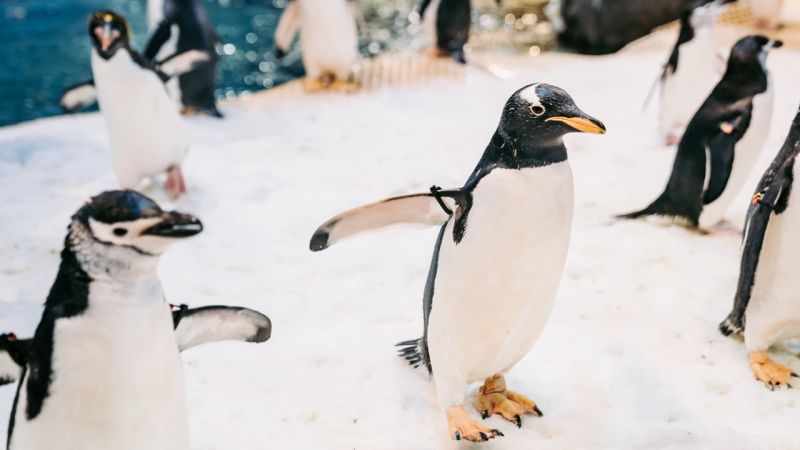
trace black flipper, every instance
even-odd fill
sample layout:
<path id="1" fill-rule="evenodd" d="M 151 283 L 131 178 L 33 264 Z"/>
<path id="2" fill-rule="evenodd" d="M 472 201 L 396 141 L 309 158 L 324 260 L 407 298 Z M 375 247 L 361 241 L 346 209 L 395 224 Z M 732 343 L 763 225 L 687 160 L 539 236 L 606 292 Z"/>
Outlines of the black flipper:
<path id="1" fill-rule="evenodd" d="M 708 186 L 703 198 L 703 204 L 709 204 L 718 198 L 723 192 L 728 182 L 733 167 L 735 146 L 749 126 L 751 118 L 751 109 L 746 109 L 729 120 L 720 123 L 720 133 L 712 137 L 709 142 L 710 173 Z"/>
<path id="2" fill-rule="evenodd" d="M 424 15 L 427 9 L 430 5 L 431 4 L 431 0 L 423 0 L 420 2 L 419 11 L 419 15 L 420 17 L 424 17 Z"/>
<path id="3" fill-rule="evenodd" d="M 800 150 L 800 112 L 794 120 L 788 136 L 782 148 L 761 179 L 748 211 L 744 235 L 739 278 L 732 311 L 718 327 L 723 335 L 742 334 L 746 324 L 745 313 L 751 297 L 758 265 L 768 224 L 772 214 L 781 214 L 787 207 L 793 184 L 793 169 L 797 155 Z"/>
<path id="4" fill-rule="evenodd" d="M 186 305 L 181 305 L 173 311 L 173 321 L 175 330 L 176 339 L 180 352 L 201 344 L 226 340 L 235 340 L 259 343 L 264 342 L 271 337 L 271 322 L 268 317 L 256 311 L 244 307 L 210 306 L 189 309 Z"/>
<path id="5" fill-rule="evenodd" d="M 158 53 L 164 44 L 164 43 L 168 41 L 171 35 L 171 28 L 174 21 L 172 18 L 166 18 L 160 22 L 148 41 L 143 54 L 144 58 L 150 61 L 154 61 Z"/>
<path id="6" fill-rule="evenodd" d="M 27 363 L 30 351 L 31 339 L 18 339 L 14 333 L 5 333 L 0 335 L 0 386 L 12 383 L 19 379 L 21 372 Z"/>

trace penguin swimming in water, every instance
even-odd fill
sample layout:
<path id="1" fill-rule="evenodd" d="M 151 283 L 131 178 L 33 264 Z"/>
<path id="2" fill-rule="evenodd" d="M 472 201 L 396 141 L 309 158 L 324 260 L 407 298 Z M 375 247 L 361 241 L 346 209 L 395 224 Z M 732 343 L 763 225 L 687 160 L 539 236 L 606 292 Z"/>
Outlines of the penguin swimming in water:
<path id="1" fill-rule="evenodd" d="M 521 415 L 542 413 L 533 401 L 506 388 L 503 375 L 528 353 L 547 321 L 561 277 L 570 237 L 573 200 L 573 180 L 563 136 L 569 132 L 605 133 L 604 124 L 582 112 L 565 91 L 552 85 L 537 83 L 520 88 L 507 101 L 498 127 L 478 164 L 462 188 L 449 190 L 431 188 L 431 192 L 392 198 L 351 210 L 332 218 L 317 229 L 310 242 L 311 251 L 320 251 L 351 235 L 397 224 L 441 225 L 423 297 L 424 329 L 422 338 L 398 344 L 405 347 L 400 353 L 415 366 L 424 364 L 432 374 L 440 406 L 447 413 L 449 435 L 456 440 L 485 441 L 501 434 L 470 419 L 463 405 L 466 387 L 474 381 L 485 381 L 475 405 L 484 418 L 496 413 L 521 426 Z"/>
<path id="2" fill-rule="evenodd" d="M 183 106 L 183 113 L 197 112 L 216 117 L 223 117 L 217 107 L 214 93 L 216 85 L 216 68 L 217 58 L 216 47 L 219 42 L 219 38 L 209 17 L 202 0 L 149 0 L 147 5 L 148 23 L 151 35 L 143 55 L 148 60 L 154 62 L 164 59 L 174 54 L 195 50 L 204 51 L 210 58 L 202 67 L 178 76 L 174 87 L 172 80 L 167 84 L 176 91 L 174 96 Z"/>
<path id="3" fill-rule="evenodd" d="M 150 199 L 134 191 L 109 191 L 94 197 L 73 215 L 65 241 L 58 273 L 46 301 L 41 320 L 28 346 L 9 423 L 8 446 L 9 450 L 131 450 L 154 449 L 189 450 L 189 433 L 180 350 L 209 341 L 229 339 L 263 342 L 270 336 L 271 324 L 267 316 L 243 308 L 209 307 L 192 310 L 181 308 L 174 312 L 165 299 L 156 270 L 161 254 L 177 241 L 198 234 L 203 228 L 199 220 L 188 214 L 164 211 Z"/>
<path id="4" fill-rule="evenodd" d="M 181 119 L 177 106 L 167 93 L 164 82 L 171 77 L 192 71 L 209 61 L 209 53 L 193 50 L 175 55 L 154 66 L 130 48 L 128 23 L 122 16 L 110 11 L 100 11 L 91 16 L 88 29 L 93 47 L 91 59 L 94 78 L 90 81 L 67 90 L 62 97 L 61 104 L 65 111 L 73 111 L 97 100 L 108 127 L 115 173 L 122 188 L 136 188 L 143 178 L 167 172 L 165 187 L 174 198 L 187 191 L 180 165 L 187 150 Z"/>
<path id="5" fill-rule="evenodd" d="M 756 378 L 770 388 L 788 385 L 791 377 L 796 376 L 791 369 L 770 359 L 767 351 L 774 343 L 791 338 L 800 338 L 800 284 L 795 272 L 800 248 L 800 206 L 793 190 L 793 181 L 800 178 L 800 168 L 797 163 L 797 157 L 800 152 L 800 111 L 798 111 L 782 148 L 761 179 L 748 211 L 741 255 L 741 266 L 733 308 L 730 314 L 719 326 L 723 335 L 742 334 L 748 353 L 750 366 Z"/>
<path id="6" fill-rule="evenodd" d="M 290 0 L 279 21 L 274 38 L 279 57 L 287 52 L 299 30 L 302 57 L 306 75 L 304 81 L 305 90 L 312 92 L 327 89 L 351 92 L 359 87 L 353 77 L 352 68 L 358 57 L 358 42 L 357 19 L 361 14 L 354 0 Z"/>
<path id="7" fill-rule="evenodd" d="M 716 50 L 714 36 L 714 22 L 720 8 L 720 0 L 700 6 L 687 9 L 680 18 L 680 32 L 676 42 L 658 80 L 659 88 L 659 131 L 667 145 L 677 144 L 687 125 L 714 87 L 719 81 L 724 67 L 720 64 L 720 58 Z"/>
<path id="8" fill-rule="evenodd" d="M 692 227 L 710 228 L 720 222 L 731 203 L 743 186 L 760 154 L 769 131 L 773 107 L 773 91 L 766 66 L 767 53 L 772 49 L 780 47 L 783 43 L 761 36 L 747 36 L 738 41 L 732 49 L 725 74 L 690 122 L 679 144 L 671 175 L 664 192 L 651 205 L 640 211 L 620 216 L 620 218 L 636 218 L 649 215 L 670 216 L 686 220 Z"/>

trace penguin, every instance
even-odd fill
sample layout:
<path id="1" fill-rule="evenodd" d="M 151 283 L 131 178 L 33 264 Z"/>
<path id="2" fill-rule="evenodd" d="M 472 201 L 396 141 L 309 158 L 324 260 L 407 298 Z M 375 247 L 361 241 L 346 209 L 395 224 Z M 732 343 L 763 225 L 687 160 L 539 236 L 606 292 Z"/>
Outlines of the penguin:
<path id="1" fill-rule="evenodd" d="M 432 375 L 439 404 L 447 416 L 449 435 L 456 440 L 485 441 L 503 434 L 470 418 L 464 406 L 465 390 L 471 382 L 484 381 L 474 406 L 484 418 L 496 413 L 520 426 L 524 414 L 543 415 L 534 401 L 506 388 L 504 376 L 529 350 L 541 332 L 549 316 L 564 266 L 570 236 L 573 201 L 573 180 L 563 136 L 569 132 L 605 133 L 605 125 L 580 110 L 566 91 L 554 86 L 537 82 L 521 88 L 510 97 L 504 107 L 499 125 L 477 165 L 462 188 L 442 190 L 434 186 L 430 192 L 391 198 L 342 213 L 321 225 L 311 237 L 310 250 L 320 251 L 352 235 L 397 224 L 440 225 L 423 297 L 424 330 L 421 338 L 400 343 L 400 354 L 415 367 L 424 364 Z"/>
<path id="2" fill-rule="evenodd" d="M 91 57 L 93 79 L 69 89 L 62 96 L 61 103 L 63 110 L 70 112 L 85 106 L 96 99 L 108 126 L 114 170 L 121 187 L 128 189 L 135 188 L 146 177 L 167 173 L 165 187 L 174 199 L 187 191 L 180 165 L 187 149 L 178 108 L 167 92 L 164 82 L 171 77 L 192 71 L 208 62 L 210 58 L 207 52 L 193 50 L 174 55 L 154 66 L 130 48 L 128 23 L 122 16 L 111 11 L 100 11 L 91 16 L 88 29 L 93 47 Z"/>
<path id="3" fill-rule="evenodd" d="M 783 146 L 760 180 L 748 211 L 742 247 L 740 272 L 732 311 L 719 326 L 721 332 L 727 336 L 733 334 L 743 335 L 751 369 L 756 378 L 771 389 L 783 386 L 790 386 L 790 379 L 797 376 L 791 369 L 772 360 L 766 352 L 773 344 L 791 338 L 800 338 L 800 304 L 797 297 L 800 292 L 800 285 L 794 272 L 800 246 L 800 206 L 793 192 L 793 181 L 800 176 L 800 169 L 797 165 L 797 157 L 800 152 L 800 111 L 797 112 Z"/>
<path id="4" fill-rule="evenodd" d="M 471 23 L 471 9 L 470 0 L 422 0 L 420 7 L 420 15 L 423 20 L 423 29 L 430 45 L 433 56 L 450 56 L 455 60 L 461 63 L 466 63 L 464 48 L 469 39 Z"/>
<path id="5" fill-rule="evenodd" d="M 733 200 L 745 183 L 768 135 L 773 107 L 773 92 L 766 66 L 766 59 L 770 50 L 781 46 L 782 42 L 758 35 L 744 37 L 735 44 L 731 51 L 725 74 L 691 120 L 679 144 L 671 175 L 664 192 L 645 209 L 617 217 L 628 219 L 652 215 L 671 216 L 686 222 L 690 227 L 707 229 L 719 223 Z"/>
<path id="6" fill-rule="evenodd" d="M 219 38 L 209 17 L 202 0 L 149 0 L 147 4 L 148 24 L 151 34 L 143 55 L 147 60 L 154 62 L 176 53 L 182 53 L 192 50 L 200 50 L 210 56 L 209 60 L 202 67 L 177 77 L 177 84 L 171 81 L 167 84 L 174 90 L 174 97 L 181 102 L 185 114 L 202 113 L 213 117 L 222 118 L 221 114 L 217 107 L 215 97 L 217 56 L 216 47 L 219 42 Z"/>
<path id="7" fill-rule="evenodd" d="M 680 32 L 668 60 L 664 65 L 658 81 L 659 88 L 659 131 L 667 145 L 677 144 L 686 126 L 720 79 L 724 67 L 720 63 L 720 58 L 716 50 L 714 36 L 714 22 L 719 9 L 721 0 L 687 9 L 680 18 Z"/>
<path id="8" fill-rule="evenodd" d="M 0 386 L 9 384 L 15 382 L 18 378 L 22 367 L 26 364 L 30 346 L 30 339 L 18 339 L 15 333 L 4 333 L 0 335 Z"/>
<path id="9" fill-rule="evenodd" d="M 160 256 L 174 243 L 200 233 L 204 227 L 197 218 L 189 214 L 163 211 L 154 201 L 135 191 L 106 191 L 94 197 L 72 216 L 62 250 L 60 267 L 45 304 L 41 319 L 28 346 L 10 417 L 8 443 L 9 450 L 94 450 L 189 449 L 189 433 L 180 350 L 214 340 L 229 339 L 263 342 L 271 335 L 271 323 L 267 317 L 257 312 L 241 308 L 209 307 L 193 310 L 178 308 L 176 312 L 165 300 L 157 272 Z"/>
<path id="10" fill-rule="evenodd" d="M 352 73 L 352 67 L 358 57 L 358 42 L 357 19 L 361 14 L 354 0 L 290 0 L 281 16 L 274 37 L 279 58 L 287 53 L 295 37 L 299 31 L 302 57 L 306 75 L 303 83 L 306 90 L 312 92 L 328 89 L 350 92 L 357 90 L 359 86 Z"/>

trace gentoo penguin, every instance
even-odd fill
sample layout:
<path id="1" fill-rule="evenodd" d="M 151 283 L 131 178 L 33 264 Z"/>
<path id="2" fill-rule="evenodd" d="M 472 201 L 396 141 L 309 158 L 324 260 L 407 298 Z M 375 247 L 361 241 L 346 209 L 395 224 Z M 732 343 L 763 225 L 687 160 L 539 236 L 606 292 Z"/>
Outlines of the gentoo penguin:
<path id="1" fill-rule="evenodd" d="M 189 433 L 180 350 L 203 342 L 229 338 L 260 342 L 269 338 L 271 325 L 267 317 L 257 312 L 240 308 L 208 307 L 192 311 L 182 307 L 175 312 L 165 300 L 157 272 L 160 255 L 175 242 L 200 233 L 203 225 L 193 216 L 177 212 L 166 212 L 150 199 L 134 191 L 106 191 L 93 198 L 73 215 L 61 254 L 61 264 L 45 304 L 41 320 L 29 345 L 10 418 L 8 444 L 9 450 L 94 450 L 189 449 Z"/>
<path id="2" fill-rule="evenodd" d="M 713 28 L 719 5 L 719 1 L 687 9 L 680 18 L 680 32 L 667 62 L 663 67 L 658 83 L 660 88 L 659 103 L 659 131 L 667 145 L 677 144 L 686 126 L 720 79 L 723 67 L 716 51 Z"/>
<path id="3" fill-rule="evenodd" d="M 772 344 L 789 338 L 800 338 L 800 284 L 795 272 L 800 248 L 800 206 L 793 190 L 793 181 L 800 176 L 800 169 L 797 165 L 797 157 L 800 152 L 800 111 L 793 122 L 786 140 L 777 156 L 762 177 L 748 211 L 744 235 L 739 279 L 732 311 L 720 325 L 720 330 L 724 335 L 743 334 L 751 368 L 756 378 L 771 388 L 789 384 L 790 377 L 794 375 L 790 369 L 770 359 L 766 352 Z"/>
<path id="4" fill-rule="evenodd" d="M 178 99 L 183 106 L 183 113 L 202 113 L 216 117 L 223 117 L 217 108 L 214 92 L 216 85 L 216 67 L 217 59 L 216 46 L 219 42 L 219 38 L 209 17 L 202 0 L 149 0 L 147 5 L 148 23 L 151 35 L 143 55 L 147 60 L 155 62 L 166 58 L 174 54 L 195 50 L 203 51 L 210 57 L 208 62 L 198 69 L 178 76 L 176 82 L 171 80 L 168 84 L 174 91 L 174 98 Z"/>
<path id="5" fill-rule="evenodd" d="M 766 58 L 770 49 L 780 47 L 783 43 L 761 36 L 747 36 L 738 41 L 731 50 L 725 74 L 690 122 L 679 144 L 671 175 L 665 190 L 651 205 L 640 211 L 620 216 L 625 219 L 651 215 L 670 216 L 686 220 L 693 227 L 709 228 L 721 221 L 731 202 L 746 181 L 767 137 L 772 117 L 773 93 L 766 66 Z"/>
<path id="6" fill-rule="evenodd" d="M 354 0 L 290 0 L 279 21 L 274 37 L 278 55 L 281 56 L 288 51 L 299 30 L 301 50 L 306 75 L 303 86 L 310 92 L 329 89 L 351 92 L 358 88 L 352 73 L 352 67 L 358 56 L 358 35 L 356 22 L 360 12 Z"/>
<path id="7" fill-rule="evenodd" d="M 485 381 L 474 406 L 484 418 L 496 413 L 520 426 L 523 414 L 542 414 L 533 401 L 506 388 L 503 375 L 525 356 L 544 327 L 551 310 L 565 261 L 570 235 L 573 201 L 573 180 L 563 136 L 569 132 L 605 133 L 604 124 L 582 112 L 564 90 L 538 82 L 519 89 L 507 101 L 498 127 L 478 164 L 462 188 L 446 190 L 431 187 L 431 192 L 392 198 L 351 210 L 329 220 L 317 229 L 310 242 L 311 251 L 319 251 L 356 233 L 402 223 L 441 225 L 423 297 L 424 331 L 422 338 L 402 343 L 401 355 L 414 365 L 425 364 L 434 379 L 439 403 L 447 415 L 449 435 L 456 440 L 485 441 L 501 434 L 470 419 L 463 405 L 466 386 L 475 381 Z"/>
<path id="8" fill-rule="evenodd" d="M 120 185 L 124 188 L 136 188 L 143 178 L 167 172 L 165 187 L 174 198 L 180 196 L 186 189 L 180 165 L 187 149 L 178 108 L 167 92 L 164 83 L 169 77 L 192 71 L 209 61 L 208 53 L 195 50 L 178 54 L 155 66 L 149 63 L 135 51 L 130 48 L 128 25 L 123 17 L 111 11 L 100 11 L 91 16 L 88 29 L 93 47 L 91 58 L 94 80 L 67 90 L 62 97 L 61 104 L 66 111 L 72 111 L 93 101 L 95 94 L 109 131 L 114 169 Z"/>
<path id="9" fill-rule="evenodd" d="M 420 15 L 423 20 L 423 29 L 431 47 L 434 56 L 451 56 L 458 62 L 465 63 L 464 46 L 469 40 L 471 21 L 471 9 L 470 0 L 422 0 L 420 7 Z"/>

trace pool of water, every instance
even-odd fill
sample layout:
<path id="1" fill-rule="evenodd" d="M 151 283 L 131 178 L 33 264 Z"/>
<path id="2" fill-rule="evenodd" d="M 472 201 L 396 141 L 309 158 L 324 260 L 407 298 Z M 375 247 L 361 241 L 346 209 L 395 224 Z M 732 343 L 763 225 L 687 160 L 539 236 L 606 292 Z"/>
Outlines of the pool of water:
<path id="1" fill-rule="evenodd" d="M 129 21 L 133 31 L 133 47 L 141 51 L 146 43 L 146 0 L 0 0 L 0 122 L 0 126 L 62 113 L 57 103 L 64 88 L 91 77 L 90 58 L 90 45 L 86 25 L 88 16 L 93 12 L 102 9 L 112 9 L 124 15 Z M 273 55 L 273 31 L 286 0 L 204 0 L 222 42 L 217 95 L 231 97 L 245 91 L 267 88 L 302 75 L 302 65 L 296 52 L 279 61 Z"/>

